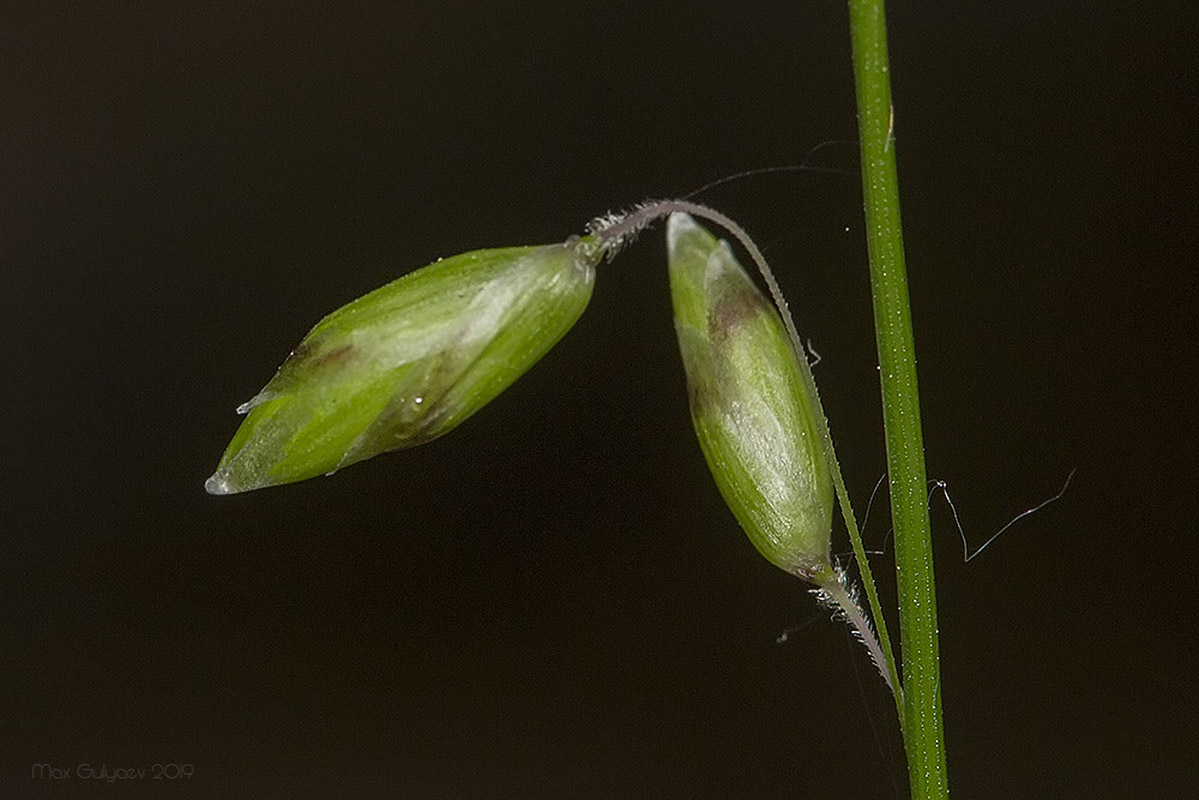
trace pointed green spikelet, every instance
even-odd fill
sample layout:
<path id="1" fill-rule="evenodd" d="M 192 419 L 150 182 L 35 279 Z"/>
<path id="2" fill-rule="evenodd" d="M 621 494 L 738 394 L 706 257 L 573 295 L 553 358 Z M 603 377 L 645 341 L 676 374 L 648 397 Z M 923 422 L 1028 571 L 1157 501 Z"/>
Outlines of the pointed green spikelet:
<path id="1" fill-rule="evenodd" d="M 435 262 L 339 308 L 319 322 L 300 343 L 261 392 L 237 410 L 247 415 L 205 487 L 212 494 L 233 493 L 315 477 L 381 453 L 425 443 L 451 430 L 500 393 L 542 357 L 573 325 L 589 302 L 600 252 L 589 240 L 572 239 L 560 244 L 475 251 Z"/>
<path id="2" fill-rule="evenodd" d="M 674 213 L 668 221 L 669 269 L 676 330 L 687 377 L 692 420 L 702 449 L 721 494 L 756 548 L 774 565 L 818 584 L 831 574 L 830 549 L 833 485 L 822 447 L 813 399 L 808 396 L 795 352 L 777 310 L 754 285 L 725 242 L 716 239 L 686 214 Z"/>

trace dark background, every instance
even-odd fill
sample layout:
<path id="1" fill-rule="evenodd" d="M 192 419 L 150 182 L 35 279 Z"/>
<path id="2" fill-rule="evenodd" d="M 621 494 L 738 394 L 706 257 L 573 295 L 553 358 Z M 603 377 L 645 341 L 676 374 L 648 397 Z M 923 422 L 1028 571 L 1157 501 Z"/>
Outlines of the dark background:
<path id="1" fill-rule="evenodd" d="M 601 271 L 589 312 L 540 365 L 460 429 L 427 447 L 375 459 L 325 479 L 234 497 L 208 497 L 201 488 L 239 422 L 232 409 L 257 391 L 310 325 L 333 308 L 435 258 L 476 248 L 560 241 L 595 215 L 648 197 L 678 196 L 721 176 L 769 165 L 813 163 L 846 173 L 780 173 L 728 183 L 697 197 L 738 219 L 767 250 L 803 331 L 824 358 L 816 372 L 859 515 L 884 465 L 858 178 L 846 11 L 843 3 L 432 3 L 45 3 L 0 11 L 0 228 L 3 437 L 0 794 L 5 797 L 904 797 L 907 789 L 892 705 L 864 659 L 793 580 L 758 557 L 721 502 L 693 438 L 671 323 L 660 227 Z M 948 755 L 954 794 L 970 798 L 1195 796 L 1197 775 L 1195 412 L 1196 15 L 1191 3 L 892 2 L 891 43 L 902 192 L 930 477 L 946 479 L 974 544 L 1078 474 L 1062 500 L 1020 523 L 968 566 L 946 504 L 933 502 Z M 86 781 L 78 767 L 193 764 L 191 779 Z M 866 529 L 871 545 L 883 546 L 888 516 L 877 503 Z M 883 593 L 894 607 L 890 554 L 875 561 Z M 30 777 L 38 762 L 69 770 L 68 781 Z M 816 620 L 778 645 L 782 630 Z"/>

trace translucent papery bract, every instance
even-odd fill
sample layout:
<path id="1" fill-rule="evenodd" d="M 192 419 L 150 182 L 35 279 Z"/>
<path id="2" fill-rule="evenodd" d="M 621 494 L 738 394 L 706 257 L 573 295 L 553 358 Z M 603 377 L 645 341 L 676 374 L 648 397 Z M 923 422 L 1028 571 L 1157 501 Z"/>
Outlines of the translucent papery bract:
<path id="1" fill-rule="evenodd" d="M 247 415 L 206 486 L 209 493 L 226 494 L 311 478 L 384 452 L 414 446 L 446 433 L 482 407 L 537 362 L 573 325 L 589 302 L 599 253 L 585 240 L 574 238 L 562 244 L 482 250 L 444 259 L 413 272 L 334 311 L 312 329 L 259 394 L 238 409 Z"/>
<path id="2" fill-rule="evenodd" d="M 823 451 L 812 399 L 808 396 L 795 353 L 778 312 L 751 281 L 725 242 L 717 240 L 686 214 L 674 213 L 668 223 L 669 268 L 675 323 L 688 383 L 691 415 L 703 453 L 724 499 L 756 548 L 777 567 L 810 580 L 829 574 L 833 483 Z"/>

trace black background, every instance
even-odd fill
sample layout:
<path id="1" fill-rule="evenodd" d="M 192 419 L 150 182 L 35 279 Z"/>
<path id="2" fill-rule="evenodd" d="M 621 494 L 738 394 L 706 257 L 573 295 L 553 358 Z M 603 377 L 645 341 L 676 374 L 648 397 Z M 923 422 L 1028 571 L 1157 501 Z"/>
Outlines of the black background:
<path id="1" fill-rule="evenodd" d="M 232 408 L 256 392 L 311 324 L 333 308 L 435 258 L 481 247 L 561 241 L 595 215 L 648 197 L 675 196 L 744 169 L 809 162 L 849 173 L 780 173 L 728 183 L 697 197 L 745 224 L 772 261 L 802 330 L 824 358 L 816 373 L 859 515 L 884 465 L 859 189 L 846 11 L 843 3 L 437 3 L 49 3 L 3 10 L 0 95 L 0 250 L 4 355 L 0 789 L 3 797 L 886 797 L 907 795 L 892 705 L 868 666 L 795 581 L 757 556 L 721 502 L 693 438 L 671 323 L 660 227 L 601 271 L 588 313 L 540 366 L 444 440 L 306 483 L 226 498 L 201 489 L 238 422 Z M 1187 797 L 1199 791 L 1195 679 L 1195 70 L 1193 5 L 1024 1 L 891 3 L 891 43 L 902 195 L 930 477 L 946 479 L 974 543 L 1078 474 L 1062 500 L 1020 523 L 968 566 L 946 504 L 933 502 L 950 785 L 959 797 Z M 86 781 L 75 767 L 144 768 L 191 763 L 192 779 Z M 866 538 L 880 548 L 887 531 L 885 503 L 875 505 Z M 894 607 L 890 555 L 875 560 L 882 592 Z M 37 763 L 68 769 L 71 779 L 32 778 Z"/>

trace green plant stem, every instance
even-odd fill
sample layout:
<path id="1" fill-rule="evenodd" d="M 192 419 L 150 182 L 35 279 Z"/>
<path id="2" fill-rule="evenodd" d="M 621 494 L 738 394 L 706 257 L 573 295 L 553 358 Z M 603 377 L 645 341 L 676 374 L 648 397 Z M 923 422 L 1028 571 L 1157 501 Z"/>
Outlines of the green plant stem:
<path id="1" fill-rule="evenodd" d="M 883 0 L 848 0 L 858 114 L 865 213 L 886 438 L 900 610 L 904 701 L 903 727 L 912 798 L 948 798 L 948 790 L 940 689 L 938 635 L 931 540 L 916 374 L 916 363 L 902 242 L 884 6 Z"/>

